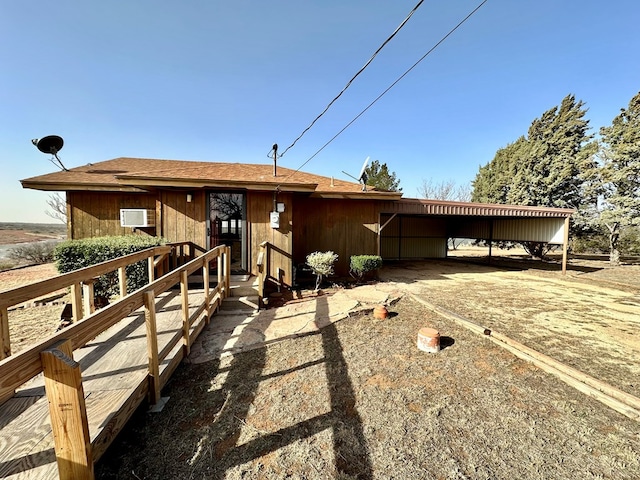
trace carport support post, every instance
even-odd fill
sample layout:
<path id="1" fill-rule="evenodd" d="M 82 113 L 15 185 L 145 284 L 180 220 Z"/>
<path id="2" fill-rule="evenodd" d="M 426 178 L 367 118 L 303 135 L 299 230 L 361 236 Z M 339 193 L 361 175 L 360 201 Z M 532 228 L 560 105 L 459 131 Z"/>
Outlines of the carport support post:
<path id="1" fill-rule="evenodd" d="M 563 248 L 562 267 L 562 274 L 566 276 L 567 264 L 568 251 L 569 233 L 569 229 L 570 217 L 567 216 L 565 219 L 564 228 Z"/>
<path id="2" fill-rule="evenodd" d="M 489 230 L 489 250 L 488 263 L 491 264 L 492 252 L 493 231 L 493 219 L 490 219 Z"/>

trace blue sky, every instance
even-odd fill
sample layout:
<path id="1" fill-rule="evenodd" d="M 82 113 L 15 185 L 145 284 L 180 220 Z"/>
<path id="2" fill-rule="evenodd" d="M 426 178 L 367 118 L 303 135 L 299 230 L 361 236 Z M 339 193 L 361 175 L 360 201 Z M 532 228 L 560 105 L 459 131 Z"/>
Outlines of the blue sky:
<path id="1" fill-rule="evenodd" d="M 97 2 L 32 0 L 3 2 L 0 13 L 0 221 L 53 222 L 45 213 L 47 193 L 22 189 L 19 180 L 57 170 L 29 140 L 57 133 L 66 141 L 60 157 L 68 168 L 122 156 L 268 164 L 271 145 L 278 142 L 281 151 L 302 132 L 416 5 L 417 0 L 232 1 L 204 0 L 173 1 L 151 0 Z M 640 32 L 637 28 L 640 6 L 638 0 L 582 1 L 535 0 L 490 0 L 465 24 L 302 170 L 348 180 L 342 170 L 356 174 L 366 156 L 387 164 L 397 175 L 406 197 L 415 197 L 423 180 L 469 182 L 497 150 L 526 133 L 531 121 L 572 93 L 585 102 L 594 133 L 616 115 L 640 89 Z M 481 0 L 426 0 L 401 31 L 327 113 L 278 163 L 297 169 L 473 9 Z"/>

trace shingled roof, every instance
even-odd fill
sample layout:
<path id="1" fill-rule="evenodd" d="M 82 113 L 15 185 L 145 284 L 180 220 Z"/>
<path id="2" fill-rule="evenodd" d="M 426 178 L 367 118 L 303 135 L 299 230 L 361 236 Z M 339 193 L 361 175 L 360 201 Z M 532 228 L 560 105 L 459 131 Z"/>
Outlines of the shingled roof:
<path id="1" fill-rule="evenodd" d="M 313 196 L 328 198 L 374 198 L 390 200 L 397 200 L 402 196 L 401 192 L 391 192 L 379 191 L 369 187 L 364 192 L 360 184 L 293 170 L 278 166 L 277 177 L 273 175 L 274 166 L 270 164 L 252 164 L 130 158 L 121 158 L 114 159 L 30 178 L 21 181 L 24 188 L 54 191 L 121 191 L 140 192 L 163 188 L 237 188 L 250 190 L 307 192 Z"/>

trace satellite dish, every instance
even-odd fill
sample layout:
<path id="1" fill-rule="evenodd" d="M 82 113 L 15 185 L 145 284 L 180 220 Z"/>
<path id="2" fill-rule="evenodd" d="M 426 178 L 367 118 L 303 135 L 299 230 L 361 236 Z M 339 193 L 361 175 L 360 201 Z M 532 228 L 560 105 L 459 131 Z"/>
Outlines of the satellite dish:
<path id="1" fill-rule="evenodd" d="M 58 164 L 51 159 L 52 163 L 60 167 L 63 171 L 68 171 L 66 167 L 62 163 L 57 154 L 62 148 L 64 144 L 62 137 L 55 135 L 51 135 L 38 139 L 33 139 L 32 142 L 38 149 L 40 151 L 44 153 L 53 155 Z"/>
<path id="2" fill-rule="evenodd" d="M 365 160 L 358 177 L 357 178 L 344 171 L 342 172 L 359 182 L 362 182 L 363 186 L 362 187 L 362 191 L 366 191 L 366 183 L 368 179 L 368 177 L 366 173 L 366 169 L 369 161 L 369 155 Z"/>
<path id="3" fill-rule="evenodd" d="M 359 175 L 358 180 L 362 182 L 363 186 L 363 191 L 366 191 L 366 183 L 368 179 L 368 177 L 366 173 L 366 169 L 369 161 L 369 155 L 365 160 L 362 167 Z"/>
<path id="4" fill-rule="evenodd" d="M 31 141 L 40 151 L 44 153 L 56 155 L 58 151 L 62 149 L 64 143 L 63 139 L 59 136 L 55 135 L 52 135 L 41 138 L 43 139 L 35 139 Z"/>

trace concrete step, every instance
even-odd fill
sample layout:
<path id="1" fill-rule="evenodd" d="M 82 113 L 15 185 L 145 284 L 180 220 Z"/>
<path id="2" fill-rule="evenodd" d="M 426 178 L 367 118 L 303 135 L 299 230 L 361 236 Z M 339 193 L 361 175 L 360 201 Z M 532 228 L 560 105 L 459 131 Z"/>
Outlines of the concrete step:
<path id="1" fill-rule="evenodd" d="M 248 312 L 250 312 L 258 310 L 258 295 L 250 295 L 248 296 L 234 296 L 225 298 L 220 307 L 220 311 Z"/>
<path id="2" fill-rule="evenodd" d="M 230 296 L 234 297 L 253 296 L 258 296 L 258 287 L 259 283 L 257 277 L 251 277 L 246 280 L 242 281 L 238 280 L 230 279 Z"/>

